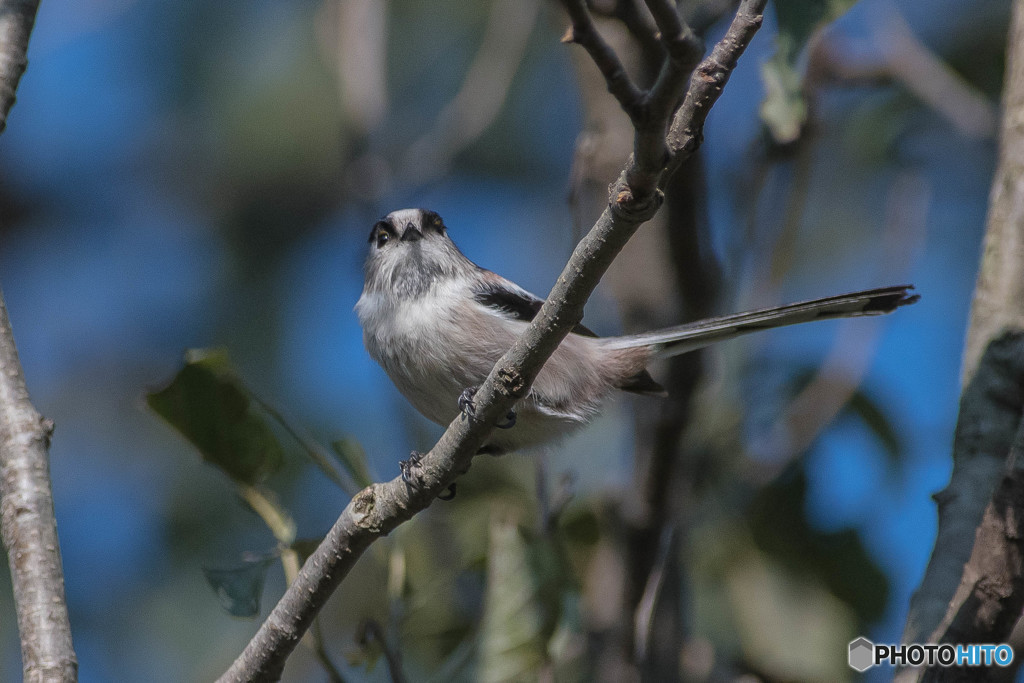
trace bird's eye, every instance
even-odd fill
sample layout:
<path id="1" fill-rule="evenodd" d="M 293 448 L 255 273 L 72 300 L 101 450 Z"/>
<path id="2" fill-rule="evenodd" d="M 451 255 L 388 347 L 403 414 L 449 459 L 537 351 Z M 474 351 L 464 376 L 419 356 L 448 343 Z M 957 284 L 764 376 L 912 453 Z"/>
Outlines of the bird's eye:
<path id="1" fill-rule="evenodd" d="M 384 230 L 378 230 L 376 237 L 376 245 L 378 249 L 383 247 L 389 240 L 390 236 L 388 232 Z"/>

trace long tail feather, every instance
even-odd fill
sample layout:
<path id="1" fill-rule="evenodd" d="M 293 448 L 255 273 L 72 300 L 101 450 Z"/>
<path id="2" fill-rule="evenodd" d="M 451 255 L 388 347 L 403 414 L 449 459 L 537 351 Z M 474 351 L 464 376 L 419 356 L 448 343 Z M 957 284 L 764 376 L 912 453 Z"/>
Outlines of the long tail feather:
<path id="1" fill-rule="evenodd" d="M 654 355 L 660 357 L 674 356 L 701 348 L 707 345 L 757 331 L 818 320 L 887 314 L 899 307 L 914 304 L 921 296 L 909 293 L 913 285 L 900 285 L 850 293 L 776 307 L 706 319 L 678 326 L 641 334 L 606 339 L 608 348 L 631 348 L 645 346 L 651 347 Z"/>

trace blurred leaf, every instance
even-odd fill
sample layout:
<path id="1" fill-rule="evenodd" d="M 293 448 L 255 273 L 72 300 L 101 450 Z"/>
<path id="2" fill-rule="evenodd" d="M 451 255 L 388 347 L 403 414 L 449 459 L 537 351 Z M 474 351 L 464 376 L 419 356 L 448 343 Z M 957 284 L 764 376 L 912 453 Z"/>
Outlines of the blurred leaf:
<path id="1" fill-rule="evenodd" d="M 374 482 L 368 466 L 365 452 L 361 445 L 354 439 L 345 437 L 330 444 L 332 450 L 336 455 L 338 460 L 360 489 L 365 488 Z"/>
<path id="2" fill-rule="evenodd" d="M 230 614 L 237 617 L 254 617 L 260 613 L 260 600 L 267 571 L 277 558 L 272 556 L 257 558 L 245 558 L 242 565 L 228 569 L 220 569 L 202 568 L 205 578 L 215 592 L 223 608 Z"/>
<path id="3" fill-rule="evenodd" d="M 893 461 L 898 460 L 902 452 L 902 446 L 898 433 L 886 414 L 870 396 L 863 391 L 858 390 L 849 399 L 846 408 L 858 416 L 876 437 L 884 448 L 886 453 Z"/>
<path id="4" fill-rule="evenodd" d="M 481 648 L 478 675 L 481 680 L 491 682 L 536 680 L 547 659 L 548 645 L 559 619 L 561 596 L 561 576 L 557 554 L 541 539 L 529 540 L 516 523 L 504 521 L 494 521 L 491 526 L 486 595 L 481 631 Z"/>
<path id="5" fill-rule="evenodd" d="M 728 598 L 740 640 L 744 660 L 757 671 L 767 675 L 768 680 L 838 681 L 847 680 L 850 675 L 846 665 L 845 651 L 855 627 L 852 611 L 827 591 L 812 577 L 793 574 L 752 548 L 746 555 L 730 567 L 725 578 Z"/>
<path id="6" fill-rule="evenodd" d="M 781 145 L 792 143 L 799 138 L 807 118 L 807 104 L 804 97 L 801 74 L 797 72 L 794 61 L 790 57 L 780 38 L 779 48 L 771 59 L 762 64 L 761 72 L 766 94 L 760 106 L 760 115 L 775 142 Z M 791 45 L 787 40 L 786 45 Z"/>
<path id="7" fill-rule="evenodd" d="M 886 578 L 865 549 L 857 532 L 849 529 L 837 532 L 821 532 L 811 527 L 805 515 L 806 478 L 802 468 L 796 467 L 758 493 L 746 513 L 757 547 L 796 576 L 807 575 L 815 577 L 835 595 L 853 608 L 861 625 L 869 624 L 882 616 L 887 603 L 888 585 Z"/>
<path id="8" fill-rule="evenodd" d="M 217 349 L 194 349 L 186 352 L 185 365 L 166 388 L 147 394 L 147 404 L 190 441 L 206 460 L 219 467 L 233 479 L 248 484 L 255 484 L 280 467 L 283 461 L 283 451 L 265 416 L 242 383 L 231 365 L 226 351 Z"/>
<path id="9" fill-rule="evenodd" d="M 807 119 L 808 110 L 803 87 L 803 68 L 798 65 L 801 53 L 810 38 L 819 27 L 836 19 L 844 13 L 854 4 L 855 0 L 779 0 L 771 4 L 775 11 L 778 28 L 776 39 L 776 51 L 772 58 L 762 65 L 762 73 L 766 94 L 760 108 L 760 114 L 774 142 L 779 145 L 791 144 L 799 139 Z"/>

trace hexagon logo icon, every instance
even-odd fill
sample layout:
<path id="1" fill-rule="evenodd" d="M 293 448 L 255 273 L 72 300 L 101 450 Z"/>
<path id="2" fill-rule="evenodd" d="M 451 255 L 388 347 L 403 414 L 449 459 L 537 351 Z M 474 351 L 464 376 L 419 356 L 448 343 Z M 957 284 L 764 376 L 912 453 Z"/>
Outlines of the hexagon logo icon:
<path id="1" fill-rule="evenodd" d="M 848 663 L 851 668 L 858 672 L 862 673 L 874 665 L 874 655 L 873 657 L 874 644 L 864 637 L 860 637 L 849 643 Z"/>

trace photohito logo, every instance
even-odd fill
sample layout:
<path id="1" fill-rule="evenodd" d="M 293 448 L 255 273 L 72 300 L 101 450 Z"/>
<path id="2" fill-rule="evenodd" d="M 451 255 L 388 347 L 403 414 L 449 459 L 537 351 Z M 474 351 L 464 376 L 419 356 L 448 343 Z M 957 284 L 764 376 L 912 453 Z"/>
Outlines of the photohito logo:
<path id="1" fill-rule="evenodd" d="M 860 637 L 849 643 L 848 660 L 849 666 L 857 672 L 863 672 L 874 666 L 886 663 L 896 666 L 996 666 L 1005 667 L 1012 663 L 1014 656 L 1012 648 L 1006 644 L 901 644 L 895 645 L 875 644 L 866 638 Z"/>

